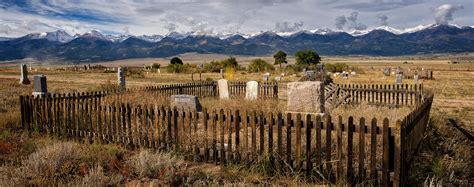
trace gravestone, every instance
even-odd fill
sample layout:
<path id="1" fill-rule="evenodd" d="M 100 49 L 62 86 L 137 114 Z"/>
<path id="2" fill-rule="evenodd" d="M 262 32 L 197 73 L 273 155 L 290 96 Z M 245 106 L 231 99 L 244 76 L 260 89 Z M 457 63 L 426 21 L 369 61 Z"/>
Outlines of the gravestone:
<path id="1" fill-rule="evenodd" d="M 323 64 L 320 63 L 316 65 L 316 71 L 319 73 L 323 71 L 324 69 L 324 68 Z"/>
<path id="2" fill-rule="evenodd" d="M 197 110 L 195 111 L 200 112 L 202 111 L 202 107 L 197 96 L 189 95 L 172 95 L 171 98 L 171 106 L 172 108 L 177 107 L 178 110 L 182 110 L 183 109 L 187 110 L 188 109 L 192 111 Z"/>
<path id="3" fill-rule="evenodd" d="M 273 79 L 276 81 L 281 81 L 282 79 L 282 77 L 280 76 L 278 76 Z"/>
<path id="4" fill-rule="evenodd" d="M 224 79 L 224 70 L 222 69 L 220 69 L 220 75 L 221 79 Z"/>
<path id="5" fill-rule="evenodd" d="M 317 113 L 324 113 L 324 84 L 320 81 L 306 81 L 304 82 L 294 82 L 288 83 L 288 89 L 287 93 L 288 97 L 287 108 L 288 112 L 294 112 Z"/>
<path id="6" fill-rule="evenodd" d="M 391 70 L 391 68 L 384 68 L 384 70 L 383 71 L 385 76 L 390 76 Z"/>
<path id="7" fill-rule="evenodd" d="M 250 81 L 246 83 L 246 99 L 250 100 L 254 100 L 258 98 L 258 82 L 254 81 Z"/>
<path id="8" fill-rule="evenodd" d="M 397 68 L 395 74 L 400 74 L 401 72 L 400 66 L 397 66 Z"/>
<path id="9" fill-rule="evenodd" d="M 309 79 L 307 80 L 314 81 L 316 77 L 315 76 L 315 72 L 313 71 L 306 71 L 305 74 L 305 76 Z"/>
<path id="10" fill-rule="evenodd" d="M 402 83 L 402 74 L 396 74 L 396 83 L 397 85 L 401 85 Z"/>
<path id="11" fill-rule="evenodd" d="M 269 80 L 269 73 L 266 73 L 264 74 L 262 79 L 264 80 L 262 81 L 266 81 L 265 82 Z"/>
<path id="12" fill-rule="evenodd" d="M 47 81 L 46 76 L 42 75 L 35 75 L 34 78 L 34 92 L 32 93 L 35 98 L 38 97 L 42 97 L 46 96 L 48 91 L 47 86 Z"/>
<path id="13" fill-rule="evenodd" d="M 418 84 L 419 76 L 418 75 L 414 75 L 413 79 L 414 83 L 414 84 Z"/>
<path id="14" fill-rule="evenodd" d="M 30 84 L 30 80 L 28 79 L 28 75 L 27 66 L 24 64 L 22 64 L 21 67 L 21 71 L 20 84 L 21 84 L 25 85 Z"/>
<path id="15" fill-rule="evenodd" d="M 121 90 L 125 90 L 125 73 L 123 68 L 122 67 L 118 67 L 117 76 L 119 88 Z"/>
<path id="16" fill-rule="evenodd" d="M 228 81 L 225 79 L 220 79 L 219 81 L 218 79 L 218 84 L 219 98 L 222 99 L 228 99 L 229 97 L 228 85 Z"/>

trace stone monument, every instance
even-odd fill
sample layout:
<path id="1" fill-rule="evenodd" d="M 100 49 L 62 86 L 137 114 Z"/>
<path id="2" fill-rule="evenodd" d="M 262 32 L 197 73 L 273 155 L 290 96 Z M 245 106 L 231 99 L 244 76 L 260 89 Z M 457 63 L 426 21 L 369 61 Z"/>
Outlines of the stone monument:
<path id="1" fill-rule="evenodd" d="M 288 93 L 287 91 L 288 99 L 287 108 L 288 112 L 293 112 L 316 113 L 324 113 L 324 84 L 320 81 L 306 81 L 304 82 L 294 82 L 288 83 Z"/>
<path id="2" fill-rule="evenodd" d="M 28 79 L 28 75 L 27 66 L 24 64 L 22 64 L 21 67 L 21 71 L 20 84 L 21 84 L 25 85 L 30 84 L 30 80 Z"/>
<path id="3" fill-rule="evenodd" d="M 125 73 L 123 68 L 122 67 L 118 67 L 117 74 L 117 78 L 120 91 L 121 90 L 125 90 Z"/>
<path id="4" fill-rule="evenodd" d="M 391 68 L 384 68 L 384 70 L 383 71 L 385 76 L 390 76 L 391 72 Z"/>
<path id="5" fill-rule="evenodd" d="M 254 81 L 250 81 L 246 83 L 246 99 L 250 100 L 254 100 L 258 98 L 258 82 Z"/>
<path id="6" fill-rule="evenodd" d="M 33 98 L 39 97 L 43 97 L 47 95 L 48 93 L 47 85 L 47 81 L 46 76 L 42 75 L 35 75 L 34 78 L 34 92 L 31 94 L 35 97 Z"/>
<path id="7" fill-rule="evenodd" d="M 396 74 L 396 83 L 397 85 L 401 85 L 402 83 L 402 74 Z"/>
<path id="8" fill-rule="evenodd" d="M 270 74 L 268 73 L 266 73 L 264 74 L 262 80 L 263 78 L 263 81 L 267 82 L 269 79 Z"/>
<path id="9" fill-rule="evenodd" d="M 172 95 L 171 98 L 171 107 L 177 107 L 178 110 L 187 109 L 191 110 L 192 111 L 196 110 L 196 111 L 200 112 L 202 111 L 202 107 L 197 96 L 189 95 Z"/>
<path id="10" fill-rule="evenodd" d="M 220 79 L 219 81 L 218 79 L 218 84 L 219 98 L 222 99 L 229 99 L 228 82 L 226 79 Z"/>

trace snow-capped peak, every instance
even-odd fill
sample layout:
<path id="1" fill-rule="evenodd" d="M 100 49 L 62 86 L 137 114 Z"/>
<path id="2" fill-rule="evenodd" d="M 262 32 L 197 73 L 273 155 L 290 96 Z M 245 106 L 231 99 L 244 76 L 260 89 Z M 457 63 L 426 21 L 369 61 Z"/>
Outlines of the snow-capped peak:
<path id="1" fill-rule="evenodd" d="M 146 41 L 151 42 L 157 42 L 164 38 L 162 35 L 158 35 L 157 34 L 153 35 L 146 35 L 136 36 L 136 38 Z"/>
<path id="2" fill-rule="evenodd" d="M 310 32 L 314 33 L 315 34 L 324 35 L 336 32 L 331 29 L 327 28 L 322 28 L 324 29 L 319 29 L 311 30 Z"/>
<path id="3" fill-rule="evenodd" d="M 52 41 L 56 41 L 58 42 L 65 43 L 70 41 L 74 38 L 73 37 L 63 30 L 58 30 L 54 32 L 47 32 L 45 36 L 43 37 L 46 38 L 48 40 Z"/>
<path id="4" fill-rule="evenodd" d="M 100 31 L 94 30 L 90 30 L 92 31 L 89 31 L 85 33 L 82 35 L 80 36 L 85 37 L 97 38 L 99 39 L 108 40 L 106 36 L 104 36 Z"/>
<path id="5" fill-rule="evenodd" d="M 120 35 L 105 35 L 105 38 L 110 41 L 115 42 L 121 42 L 129 38 L 130 37 L 132 37 L 132 35 L 126 34 L 122 34 Z"/>
<path id="6" fill-rule="evenodd" d="M 380 26 L 372 30 L 384 30 L 390 32 L 394 34 L 400 34 L 404 32 L 400 30 L 389 26 Z"/>
<path id="7" fill-rule="evenodd" d="M 419 25 L 415 27 L 410 28 L 406 28 L 401 32 L 404 33 L 412 33 L 427 29 L 433 27 L 437 25 L 435 24 L 431 24 L 427 25 Z"/>

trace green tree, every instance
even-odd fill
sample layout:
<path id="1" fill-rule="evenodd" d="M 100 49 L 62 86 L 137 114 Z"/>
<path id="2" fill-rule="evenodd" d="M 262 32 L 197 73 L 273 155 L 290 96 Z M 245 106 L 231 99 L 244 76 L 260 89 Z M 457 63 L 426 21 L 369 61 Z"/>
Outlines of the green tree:
<path id="1" fill-rule="evenodd" d="M 308 66 L 309 65 L 314 65 L 320 63 L 321 59 L 319 55 L 319 54 L 312 50 L 302 50 L 304 51 L 299 51 L 295 53 L 296 59 L 297 64 L 302 65 Z"/>
<path id="2" fill-rule="evenodd" d="M 175 57 L 170 60 L 170 64 L 176 65 L 175 64 L 183 65 L 183 63 L 181 59 L 177 57 Z"/>
<path id="3" fill-rule="evenodd" d="M 286 65 L 287 61 L 287 54 L 284 52 L 280 50 L 281 51 L 276 52 L 273 57 L 274 57 L 275 60 L 274 65 L 280 65 L 280 69 L 282 65 L 284 62 Z"/>
<path id="4" fill-rule="evenodd" d="M 222 61 L 221 62 L 225 69 L 226 68 L 236 68 L 238 67 L 238 63 L 235 57 L 229 57 L 229 58 Z"/>
<path id="5" fill-rule="evenodd" d="M 261 59 L 254 59 L 249 66 L 248 69 L 251 72 L 260 72 L 274 70 L 274 66 L 265 61 Z"/>

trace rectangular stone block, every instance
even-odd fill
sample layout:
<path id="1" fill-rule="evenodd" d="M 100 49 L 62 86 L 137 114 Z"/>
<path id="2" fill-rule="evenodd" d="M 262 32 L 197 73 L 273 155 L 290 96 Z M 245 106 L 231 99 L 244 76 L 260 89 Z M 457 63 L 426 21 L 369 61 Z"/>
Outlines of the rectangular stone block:
<path id="1" fill-rule="evenodd" d="M 48 92 L 47 87 L 47 81 L 46 76 L 42 75 L 35 75 L 34 78 L 34 92 Z"/>
<path id="2" fill-rule="evenodd" d="M 294 82 L 288 83 L 288 92 L 287 90 L 288 99 L 287 108 L 288 112 L 295 112 L 318 113 L 324 113 L 324 105 L 322 85 L 323 83 L 320 81 L 307 81 L 305 82 Z"/>
<path id="3" fill-rule="evenodd" d="M 251 100 L 259 99 L 258 98 L 258 82 L 254 81 L 250 81 L 246 83 L 246 99 Z"/>
<path id="4" fill-rule="evenodd" d="M 193 111 L 195 110 L 199 112 L 203 111 L 202 110 L 202 107 L 197 96 L 189 95 L 172 95 L 171 98 L 171 106 L 172 108 L 177 107 L 178 110 L 185 109 L 185 110 L 190 109 L 188 110 Z"/>
<path id="5" fill-rule="evenodd" d="M 218 84 L 219 98 L 222 99 L 228 99 L 229 97 L 228 85 L 228 81 L 225 79 L 220 79 L 219 81 L 218 79 Z"/>

